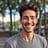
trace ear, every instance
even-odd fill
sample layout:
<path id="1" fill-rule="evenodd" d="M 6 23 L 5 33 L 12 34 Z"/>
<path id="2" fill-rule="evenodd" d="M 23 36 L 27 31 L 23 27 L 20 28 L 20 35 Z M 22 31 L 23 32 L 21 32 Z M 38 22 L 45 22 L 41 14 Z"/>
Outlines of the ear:
<path id="1" fill-rule="evenodd" d="M 22 19 L 20 17 L 20 22 L 22 25 Z"/>

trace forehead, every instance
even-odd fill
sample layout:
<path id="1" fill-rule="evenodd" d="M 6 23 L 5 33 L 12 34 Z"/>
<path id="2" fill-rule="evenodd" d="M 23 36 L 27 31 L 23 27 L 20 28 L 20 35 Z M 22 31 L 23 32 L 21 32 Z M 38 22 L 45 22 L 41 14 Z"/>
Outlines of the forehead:
<path id="1" fill-rule="evenodd" d="M 36 16 L 36 12 L 33 10 L 25 10 L 22 15 L 23 16 Z"/>

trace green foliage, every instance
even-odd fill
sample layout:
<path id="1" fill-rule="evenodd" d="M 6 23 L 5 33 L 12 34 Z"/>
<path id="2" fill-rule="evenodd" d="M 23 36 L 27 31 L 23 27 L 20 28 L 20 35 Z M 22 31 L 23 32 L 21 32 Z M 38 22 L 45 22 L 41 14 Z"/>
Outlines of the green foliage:
<path id="1" fill-rule="evenodd" d="M 39 24 L 39 18 L 38 21 L 36 25 L 37 27 Z"/>
<path id="2" fill-rule="evenodd" d="M 18 19 L 16 22 L 12 22 L 12 28 L 14 26 L 18 27 L 20 25 L 20 21 Z M 10 26 L 10 22 L 7 22 L 7 26 Z M 15 23 L 15 24 L 14 25 L 14 23 Z"/>
<path id="3" fill-rule="evenodd" d="M 14 26 L 18 27 L 20 25 L 20 21 L 18 19 L 16 22 L 12 22 L 12 26 Z M 15 24 L 14 25 L 14 23 L 15 23 Z"/>
<path id="4" fill-rule="evenodd" d="M 45 20 L 43 18 L 42 23 L 42 25 L 45 25 Z"/>
<path id="5" fill-rule="evenodd" d="M 16 21 L 16 26 L 17 28 L 20 24 L 20 21 L 18 21 L 20 20 Z"/>
<path id="6" fill-rule="evenodd" d="M 47 20 L 47 25 L 48 23 L 48 18 Z"/>

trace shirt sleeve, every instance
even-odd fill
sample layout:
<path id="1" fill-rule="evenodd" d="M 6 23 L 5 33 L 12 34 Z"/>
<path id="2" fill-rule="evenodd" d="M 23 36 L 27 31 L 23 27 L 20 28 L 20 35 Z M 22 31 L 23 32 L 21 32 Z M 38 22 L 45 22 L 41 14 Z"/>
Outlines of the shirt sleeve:
<path id="1" fill-rule="evenodd" d="M 45 38 L 44 41 L 44 48 L 48 48 L 47 40 Z"/>
<path id="2" fill-rule="evenodd" d="M 11 48 L 10 44 L 7 42 L 6 41 L 3 48 Z"/>

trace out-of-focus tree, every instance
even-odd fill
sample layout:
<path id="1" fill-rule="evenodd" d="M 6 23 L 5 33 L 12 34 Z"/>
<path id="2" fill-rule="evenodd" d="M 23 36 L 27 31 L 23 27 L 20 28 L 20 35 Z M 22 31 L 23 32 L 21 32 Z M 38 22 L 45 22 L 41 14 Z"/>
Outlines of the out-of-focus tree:
<path id="1" fill-rule="evenodd" d="M 0 13 L 2 16 L 2 25 L 4 28 L 4 22 L 5 12 L 6 6 L 5 5 L 5 1 L 4 0 L 0 0 Z"/>

